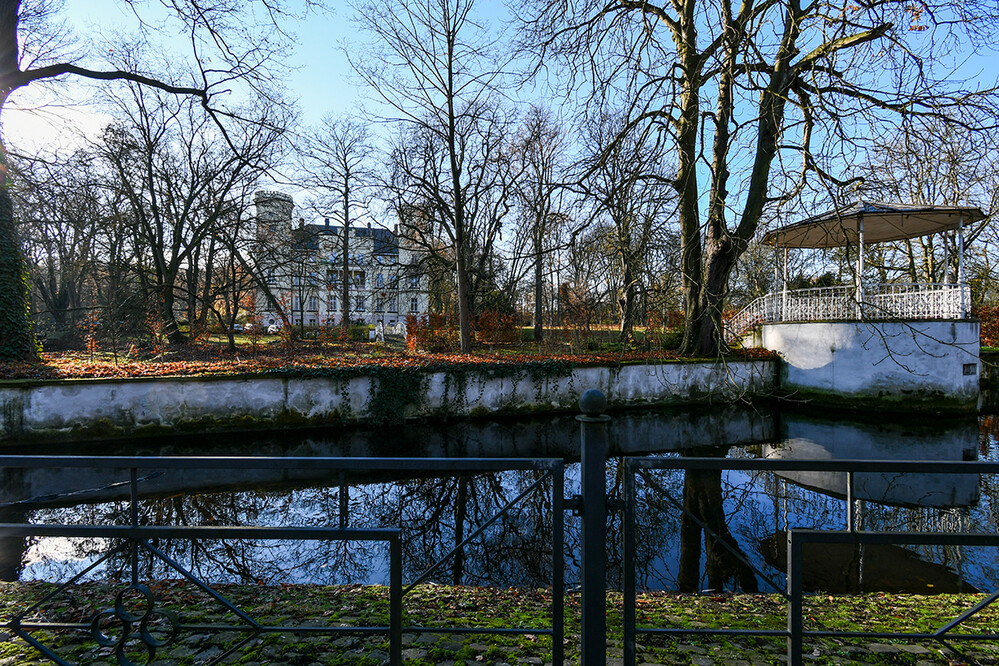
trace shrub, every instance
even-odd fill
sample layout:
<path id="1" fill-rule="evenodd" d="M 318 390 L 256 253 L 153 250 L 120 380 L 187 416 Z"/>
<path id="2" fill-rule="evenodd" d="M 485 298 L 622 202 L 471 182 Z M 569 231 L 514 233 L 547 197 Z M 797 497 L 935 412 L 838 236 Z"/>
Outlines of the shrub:
<path id="1" fill-rule="evenodd" d="M 476 323 L 476 339 L 482 343 L 493 344 L 512 344 L 520 342 L 520 329 L 517 314 L 502 314 L 493 310 L 487 310 L 478 317 Z"/>
<path id="2" fill-rule="evenodd" d="M 433 352 L 452 352 L 460 349 L 460 334 L 457 328 L 444 315 L 436 314 L 425 315 L 418 317 L 409 313 L 406 318 L 407 326 L 407 349 L 412 352 L 419 350 Z"/>
<path id="3" fill-rule="evenodd" d="M 349 341 L 360 341 L 365 342 L 369 340 L 369 326 L 366 324 L 354 324 L 349 327 L 348 334 Z"/>
<path id="4" fill-rule="evenodd" d="M 972 315 L 980 319 L 980 342 L 982 346 L 993 347 L 999 347 L 999 307 L 995 306 L 980 306 L 973 308 Z"/>
<path id="5" fill-rule="evenodd" d="M 678 349 L 682 343 L 684 324 L 684 312 L 677 310 L 671 310 L 664 313 L 660 311 L 653 312 L 649 315 L 644 344 L 647 348 L 670 351 Z"/>

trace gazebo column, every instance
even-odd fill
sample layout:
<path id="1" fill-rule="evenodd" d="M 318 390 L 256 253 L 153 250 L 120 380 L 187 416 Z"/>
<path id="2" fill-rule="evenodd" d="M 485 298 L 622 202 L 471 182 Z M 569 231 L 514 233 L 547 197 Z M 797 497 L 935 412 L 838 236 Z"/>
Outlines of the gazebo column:
<path id="1" fill-rule="evenodd" d="M 785 247 L 783 253 L 782 287 L 782 299 L 780 320 L 783 321 L 787 320 L 788 292 L 788 264 L 789 248 Z"/>
<path id="2" fill-rule="evenodd" d="M 957 232 L 958 271 L 957 280 L 957 284 L 960 295 L 960 318 L 964 318 L 967 314 L 966 310 L 967 306 L 965 295 L 964 251 L 964 222 L 963 215 L 959 217 L 959 222 Z"/>
<path id="3" fill-rule="evenodd" d="M 864 224 L 863 213 L 858 214 L 858 252 L 856 264 L 855 289 L 856 307 L 857 318 L 862 320 L 864 313 L 864 296 L 863 281 L 864 259 L 864 247 L 865 243 L 864 234 Z"/>

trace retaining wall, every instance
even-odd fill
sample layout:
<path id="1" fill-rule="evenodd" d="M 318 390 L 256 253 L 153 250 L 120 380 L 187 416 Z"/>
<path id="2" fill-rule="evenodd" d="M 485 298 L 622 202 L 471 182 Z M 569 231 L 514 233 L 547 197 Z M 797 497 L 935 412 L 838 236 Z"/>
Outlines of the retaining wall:
<path id="1" fill-rule="evenodd" d="M 761 328 L 762 346 L 780 353 L 784 361 L 781 366 L 780 391 L 792 399 L 869 410 L 910 411 L 973 412 L 978 409 L 979 387 L 979 322 L 966 320 L 948 321 L 897 321 L 764 323 Z"/>
<path id="2" fill-rule="evenodd" d="M 19 381 L 0 382 L 0 442 L 37 438 L 79 439 L 166 434 L 180 430 L 201 431 L 310 426 L 372 421 L 372 414 L 385 414 L 385 404 L 379 405 L 380 380 L 366 376 L 345 379 L 246 376 L 193 378 L 148 378 L 104 380 Z M 398 408 L 392 419 L 425 419 L 577 410 L 578 395 L 587 388 L 598 388 L 606 394 L 609 407 L 726 402 L 773 393 L 777 366 L 774 361 L 747 361 L 686 363 L 575 368 L 564 376 L 540 376 L 527 373 L 511 377 L 491 377 L 485 372 L 466 371 L 458 376 L 443 372 L 428 374 L 415 394 L 393 402 Z"/>

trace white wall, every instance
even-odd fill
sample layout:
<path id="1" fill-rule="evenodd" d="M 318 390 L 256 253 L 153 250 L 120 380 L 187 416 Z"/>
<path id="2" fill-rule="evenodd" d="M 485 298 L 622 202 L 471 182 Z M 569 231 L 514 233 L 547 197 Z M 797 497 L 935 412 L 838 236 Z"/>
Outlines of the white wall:
<path id="1" fill-rule="evenodd" d="M 298 379 L 270 377 L 212 378 L 148 378 L 132 380 L 74 380 L 55 382 L 7 382 L 0 385 L 0 441 L 29 436 L 55 436 L 77 438 L 116 435 L 143 434 L 142 429 L 195 426 L 200 430 L 249 428 L 365 421 L 371 399 L 372 381 L 365 376 L 343 381 L 319 378 Z M 463 381 L 438 372 L 427 377 L 425 395 L 416 397 L 406 409 L 405 417 L 421 417 L 443 412 L 452 416 L 549 411 L 576 411 L 579 393 L 591 387 L 603 390 L 610 406 L 726 402 L 773 392 L 776 372 L 773 361 L 740 361 L 728 363 L 679 363 L 577 368 L 567 377 L 542 377 L 536 382 L 526 373 L 517 378 L 489 378 L 470 372 Z"/>
<path id="2" fill-rule="evenodd" d="M 808 398 L 822 402 L 843 403 L 870 409 L 889 407 L 919 410 L 973 411 L 977 409 L 979 378 L 979 323 L 971 321 L 912 321 L 908 322 L 832 322 L 768 323 L 762 325 L 761 340 L 763 347 L 779 352 L 785 361 L 782 368 L 780 389 L 793 397 Z"/>

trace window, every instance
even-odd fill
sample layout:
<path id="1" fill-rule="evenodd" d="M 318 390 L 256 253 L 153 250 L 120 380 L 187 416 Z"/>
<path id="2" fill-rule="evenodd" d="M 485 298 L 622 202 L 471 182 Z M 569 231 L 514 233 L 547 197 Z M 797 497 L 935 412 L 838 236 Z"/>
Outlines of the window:
<path id="1" fill-rule="evenodd" d="M 317 310 L 317 298 L 314 296 L 310 296 L 308 299 L 308 310 L 313 311 Z"/>
<path id="2" fill-rule="evenodd" d="M 409 289 L 419 289 L 419 276 L 411 276 L 409 279 Z"/>
<path id="3" fill-rule="evenodd" d="M 355 310 L 358 312 L 364 312 L 366 307 L 365 304 L 365 296 L 357 295 L 355 302 Z"/>
<path id="4" fill-rule="evenodd" d="M 274 274 L 273 268 L 267 271 L 266 280 L 266 285 L 273 286 L 277 284 L 277 280 Z"/>
<path id="5" fill-rule="evenodd" d="M 313 327 L 316 325 L 316 319 L 310 317 L 308 320 L 308 326 Z"/>
<path id="6" fill-rule="evenodd" d="M 410 301 L 410 305 L 409 312 L 412 313 L 417 313 L 419 309 L 419 299 L 416 297 L 412 297 Z"/>
<path id="7" fill-rule="evenodd" d="M 376 297 L 373 298 L 374 302 L 375 312 L 379 313 L 384 312 L 384 299 Z"/>
<path id="8" fill-rule="evenodd" d="M 365 273 L 361 271 L 356 271 L 351 273 L 351 285 L 356 288 L 362 289 L 365 288 Z"/>
<path id="9" fill-rule="evenodd" d="M 385 282 L 384 278 L 384 274 L 380 273 L 376 275 L 375 284 L 378 289 L 384 287 Z"/>
<path id="10" fill-rule="evenodd" d="M 392 295 L 387 301 L 387 306 L 388 312 L 393 313 L 398 313 L 398 301 L 396 297 Z"/>

